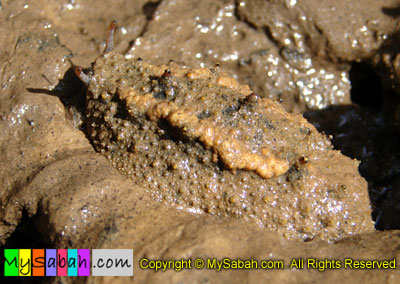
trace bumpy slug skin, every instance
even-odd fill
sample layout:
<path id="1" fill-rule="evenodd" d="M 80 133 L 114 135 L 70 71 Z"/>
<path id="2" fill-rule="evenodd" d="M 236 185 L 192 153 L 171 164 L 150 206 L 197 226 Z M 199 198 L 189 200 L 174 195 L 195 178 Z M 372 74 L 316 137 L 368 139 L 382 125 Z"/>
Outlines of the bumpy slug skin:
<path id="1" fill-rule="evenodd" d="M 103 54 L 95 61 L 87 93 L 87 124 L 88 132 L 96 149 L 110 160 L 113 165 L 159 200 L 188 211 L 215 215 L 244 218 L 280 232 L 289 238 L 312 239 L 316 237 L 329 240 L 334 240 L 346 235 L 373 230 L 366 181 L 358 175 L 358 162 L 350 159 L 333 150 L 330 142 L 301 116 L 288 114 L 278 105 L 253 93 L 248 86 L 244 86 L 221 72 L 218 67 L 198 69 L 181 68 L 172 63 L 161 66 L 154 66 L 137 59 L 127 59 L 111 51 Z"/>

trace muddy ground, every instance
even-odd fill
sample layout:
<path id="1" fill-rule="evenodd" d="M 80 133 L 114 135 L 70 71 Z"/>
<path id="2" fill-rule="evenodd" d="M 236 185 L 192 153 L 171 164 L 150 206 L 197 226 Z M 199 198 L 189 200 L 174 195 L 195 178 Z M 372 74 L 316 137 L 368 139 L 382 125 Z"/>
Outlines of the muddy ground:
<path id="1" fill-rule="evenodd" d="M 376 1 L 313 1 L 288 0 L 266 1 L 194 1 L 190 0 L 160 1 L 13 1 L 0 1 L 0 69 L 1 73 L 0 112 L 0 240 L 4 248 L 134 248 L 134 278 L 80 278 L 80 282 L 172 282 L 204 283 L 229 282 L 256 283 L 269 280 L 283 283 L 338 282 L 355 283 L 367 280 L 371 283 L 397 283 L 400 278 L 398 270 L 346 269 L 330 269 L 320 273 L 317 269 L 251 270 L 194 270 L 158 272 L 138 268 L 139 259 L 146 257 L 156 259 L 205 258 L 280 259 L 288 263 L 292 258 L 345 259 L 397 259 L 399 263 L 400 227 L 400 152 L 399 148 L 400 114 L 399 97 L 400 93 L 399 2 L 394 0 Z M 143 186 L 135 184 L 111 165 L 107 159 L 95 151 L 88 137 L 84 121 L 84 86 L 74 74 L 73 68 L 76 64 L 87 68 L 105 48 L 106 29 L 112 20 L 118 21 L 115 49 L 127 58 L 140 57 L 153 64 L 165 64 L 172 59 L 177 65 L 195 68 L 219 65 L 221 69 L 261 96 L 278 102 L 290 113 L 301 113 L 320 131 L 330 137 L 334 147 L 348 157 L 359 160 L 359 173 L 368 182 L 364 193 L 369 195 L 375 231 L 350 236 L 329 243 L 321 240 L 288 240 L 280 234 L 243 219 L 218 217 L 203 213 L 190 213 L 154 199 Z M 61 279 L 44 278 L 40 281 L 73 283 L 78 280 L 70 277 Z"/>

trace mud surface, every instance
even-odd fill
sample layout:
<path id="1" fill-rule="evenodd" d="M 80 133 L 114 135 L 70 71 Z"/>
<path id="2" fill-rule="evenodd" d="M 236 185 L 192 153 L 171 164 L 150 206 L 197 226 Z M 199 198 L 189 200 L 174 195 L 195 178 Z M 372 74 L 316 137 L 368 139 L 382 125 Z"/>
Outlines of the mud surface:
<path id="1" fill-rule="evenodd" d="M 5 247 L 134 248 L 136 265 L 140 258 L 232 258 L 283 259 L 287 262 L 294 257 L 340 259 L 347 257 L 362 259 L 399 259 L 399 159 L 399 61 L 398 57 L 399 9 L 397 1 L 203 1 L 104 1 L 34 1 L 18 1 L 0 1 L 0 70 L 1 74 L 0 135 L 0 240 Z M 234 280 L 245 283 L 273 280 L 290 283 L 324 281 L 330 283 L 368 281 L 378 283 L 397 283 L 400 277 L 397 270 L 328 270 L 322 273 L 317 270 L 235 271 L 192 270 L 161 273 L 136 269 L 134 278 L 87 279 L 98 282 L 133 281 L 140 282 L 228 282 Z M 129 59 L 134 66 L 139 55 L 148 64 L 141 79 L 127 78 L 119 93 L 115 88 L 118 71 L 109 72 L 91 93 L 104 99 L 93 98 L 93 105 L 86 104 L 84 86 L 73 73 L 74 64 L 88 68 L 104 49 L 106 28 L 113 18 L 119 23 L 115 45 L 116 65 Z M 169 115 L 162 117 L 168 107 L 155 112 L 135 106 L 146 93 L 151 93 L 150 104 L 173 103 L 174 111 L 185 109 L 183 119 L 175 120 Z M 239 147 L 233 159 L 201 130 L 202 121 L 218 131 L 223 140 Z M 287 113 L 283 110 L 294 113 L 305 112 L 305 116 L 319 130 L 331 135 L 333 146 L 345 155 L 333 150 L 328 139 L 300 116 Z M 256 139 L 260 119 L 272 121 L 273 127 Z M 128 154 L 133 138 L 144 141 L 132 158 Z M 204 96 L 204 104 L 182 99 L 183 93 Z M 215 73 L 205 79 L 197 77 L 199 68 L 214 68 Z M 185 88 L 190 80 L 195 88 L 211 84 L 202 94 Z M 111 105 L 117 109 L 107 125 L 104 114 L 112 114 Z M 86 116 L 94 113 L 97 106 L 101 115 L 97 120 Z M 215 194 L 204 186 L 215 180 Z M 372 231 L 372 219 L 378 229 L 394 229 L 386 232 Z M 119 97 L 120 101 L 107 102 L 107 94 Z M 189 173 L 181 165 L 186 159 L 191 166 Z M 147 143 L 153 147 L 147 155 L 142 152 Z M 236 107 L 238 102 L 243 103 L 243 115 Z M 154 67 L 175 60 L 172 66 Z M 245 159 L 261 163 L 238 163 Z M 160 132 L 170 130 L 165 140 Z M 201 177 L 197 179 L 191 176 L 196 170 Z M 170 68 L 172 74 L 165 75 L 165 67 Z M 172 147 L 168 152 L 161 149 L 168 145 Z M 217 83 L 224 73 L 223 85 Z M 273 164 L 280 165 L 281 170 L 273 169 Z M 225 100 L 216 94 L 228 94 Z M 341 209 L 335 212 L 333 202 Z M 318 238 L 337 241 L 329 243 Z M 124 127 L 130 130 L 125 137 Z M 87 123 L 91 119 L 93 129 Z"/>

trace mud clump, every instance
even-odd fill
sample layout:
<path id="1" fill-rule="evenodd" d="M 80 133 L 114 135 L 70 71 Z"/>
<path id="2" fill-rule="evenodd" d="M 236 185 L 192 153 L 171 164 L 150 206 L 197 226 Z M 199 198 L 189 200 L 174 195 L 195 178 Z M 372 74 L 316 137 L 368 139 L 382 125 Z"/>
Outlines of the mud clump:
<path id="1" fill-rule="evenodd" d="M 105 52 L 94 63 L 87 94 L 87 130 L 96 149 L 110 160 L 114 166 L 149 191 L 154 198 L 186 211 L 253 220 L 261 226 L 276 230 L 288 238 L 305 240 L 317 238 L 334 240 L 351 234 L 373 230 L 365 181 L 357 173 L 358 162 L 350 159 L 333 150 L 330 141 L 301 116 L 286 113 L 281 106 L 252 92 L 248 86 L 241 85 L 215 67 L 197 69 L 181 68 L 174 64 L 154 66 L 139 59 L 128 59 L 113 52 Z"/>

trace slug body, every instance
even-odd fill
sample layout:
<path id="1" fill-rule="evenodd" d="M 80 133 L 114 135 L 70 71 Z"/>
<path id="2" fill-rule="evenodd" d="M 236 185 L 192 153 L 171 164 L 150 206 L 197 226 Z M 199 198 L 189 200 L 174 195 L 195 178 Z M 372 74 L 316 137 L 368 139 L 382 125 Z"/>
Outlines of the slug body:
<path id="1" fill-rule="evenodd" d="M 257 222 L 260 226 L 272 228 L 291 238 L 313 238 L 317 235 L 324 239 L 336 239 L 340 236 L 359 230 L 364 230 L 363 224 L 370 228 L 370 211 L 365 181 L 357 174 L 358 163 L 333 150 L 330 141 L 320 133 L 300 115 L 287 114 L 280 105 L 266 98 L 262 98 L 221 71 L 219 67 L 193 69 L 180 67 L 172 62 L 167 65 L 152 65 L 138 58 L 129 60 L 113 51 L 113 37 L 116 26 L 114 21 L 110 26 L 105 51 L 92 65 L 91 75 L 86 75 L 79 66 L 75 73 L 87 84 L 86 107 L 86 120 L 88 134 L 97 151 L 106 156 L 117 169 L 129 177 L 157 199 L 178 208 L 192 212 L 243 218 Z M 353 221 L 362 225 L 360 229 L 351 225 Z M 349 214 L 349 210 L 356 210 L 356 215 Z M 354 192 L 360 199 L 354 200 Z"/>

